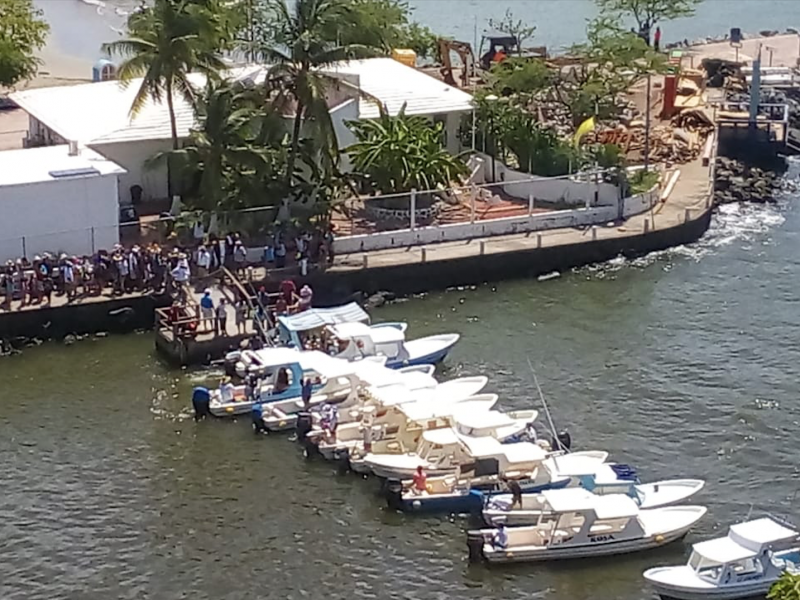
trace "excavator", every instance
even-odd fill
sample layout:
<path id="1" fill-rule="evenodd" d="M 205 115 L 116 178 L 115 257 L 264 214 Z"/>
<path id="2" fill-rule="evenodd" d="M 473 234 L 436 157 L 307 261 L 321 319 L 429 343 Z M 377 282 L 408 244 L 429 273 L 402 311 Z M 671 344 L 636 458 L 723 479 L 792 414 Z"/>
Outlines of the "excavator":
<path id="1" fill-rule="evenodd" d="M 451 52 L 455 52 L 458 56 L 463 66 L 463 71 L 461 77 L 461 87 L 469 87 L 470 78 L 475 77 L 475 59 L 471 45 L 466 42 L 442 38 L 438 38 L 437 42 L 439 58 L 439 62 L 443 65 L 440 72 L 445 82 L 449 85 L 458 86 L 453 73 L 453 67 L 451 57 Z"/>

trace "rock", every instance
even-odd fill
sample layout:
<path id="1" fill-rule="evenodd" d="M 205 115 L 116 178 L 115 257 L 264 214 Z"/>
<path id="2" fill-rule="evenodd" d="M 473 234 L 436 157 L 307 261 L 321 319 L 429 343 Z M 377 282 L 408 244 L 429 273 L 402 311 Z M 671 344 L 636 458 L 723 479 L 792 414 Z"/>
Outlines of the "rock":
<path id="1" fill-rule="evenodd" d="M 74 344 L 77 340 L 76 336 L 71 334 L 67 334 L 64 338 L 63 343 L 68 346 Z"/>
<path id="2" fill-rule="evenodd" d="M 390 292 L 385 291 L 381 291 L 374 294 L 369 297 L 366 301 L 367 306 L 374 308 L 380 307 L 384 305 L 395 298 L 395 295 Z"/>

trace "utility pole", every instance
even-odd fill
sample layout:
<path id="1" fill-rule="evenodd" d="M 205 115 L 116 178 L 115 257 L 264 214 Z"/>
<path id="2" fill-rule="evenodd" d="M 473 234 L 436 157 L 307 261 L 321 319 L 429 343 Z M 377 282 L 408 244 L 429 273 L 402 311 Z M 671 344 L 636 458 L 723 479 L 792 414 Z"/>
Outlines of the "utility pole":
<path id="1" fill-rule="evenodd" d="M 651 75 L 649 72 L 647 76 L 646 95 L 645 122 L 644 159 L 645 173 L 649 170 L 650 137 L 651 103 Z"/>

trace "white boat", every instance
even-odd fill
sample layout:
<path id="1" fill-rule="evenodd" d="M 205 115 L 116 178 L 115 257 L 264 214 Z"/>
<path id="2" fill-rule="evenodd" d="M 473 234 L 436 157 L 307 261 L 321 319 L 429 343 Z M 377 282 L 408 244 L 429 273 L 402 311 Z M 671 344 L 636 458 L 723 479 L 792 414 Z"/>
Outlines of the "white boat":
<path id="1" fill-rule="evenodd" d="M 651 504 L 640 503 L 640 498 L 648 498 L 643 493 L 640 497 L 636 485 L 610 485 L 604 488 L 596 488 L 591 492 L 598 495 L 613 494 L 624 494 L 632 499 L 638 507 L 643 509 L 658 508 L 679 503 L 689 498 L 701 490 L 706 483 L 698 479 L 672 479 L 642 486 L 647 490 L 657 489 L 664 490 L 664 494 L 656 493 L 650 494 Z M 537 522 L 542 512 L 548 509 L 547 502 L 542 494 L 534 494 L 522 493 L 522 505 L 514 504 L 511 494 L 498 494 L 491 497 L 483 510 L 483 520 L 489 525 L 496 525 L 501 522 L 510 525 L 531 525 Z M 632 488 L 634 492 L 628 492 Z"/>
<path id="2" fill-rule="evenodd" d="M 313 394 L 310 403 L 311 408 L 325 404 L 337 403 L 344 409 L 358 403 L 364 388 L 373 390 L 392 389 L 396 393 L 402 393 L 411 397 L 426 390 L 435 390 L 439 384 L 430 373 L 429 367 L 413 367 L 397 370 L 387 368 L 377 359 L 353 363 L 330 357 L 321 352 L 299 352 L 301 363 L 310 369 L 310 374 L 327 381 L 343 372 L 347 374 L 346 377 L 353 382 L 350 392 L 345 395 L 337 395 L 325 394 L 325 388 Z M 291 401 L 262 403 L 263 424 L 269 431 L 281 431 L 295 428 L 298 414 L 305 409 L 300 397 L 295 397 Z"/>
<path id="3" fill-rule="evenodd" d="M 335 356 L 349 360 L 359 360 L 371 356 L 385 356 L 389 368 L 423 364 L 435 364 L 444 360 L 451 349 L 458 342 L 460 335 L 455 333 L 434 335 L 412 340 L 405 340 L 405 331 L 399 328 L 384 326 L 370 326 L 363 323 L 350 323 L 327 326 L 327 333 L 339 347 Z"/>
<path id="4" fill-rule="evenodd" d="M 597 495 L 580 488 L 544 490 L 547 509 L 541 513 L 535 526 L 507 527 L 501 524 L 498 528 L 468 532 L 468 545 L 471 560 L 483 559 L 491 563 L 526 562 L 603 556 L 635 552 L 659 547 L 682 538 L 708 512 L 704 506 L 679 506 L 640 510 L 631 498 L 622 494 Z M 502 542 L 503 532 L 507 540 Z"/>
<path id="5" fill-rule="evenodd" d="M 486 376 L 468 376 L 433 385 L 427 385 L 426 380 L 410 379 L 401 383 L 382 386 L 370 386 L 359 395 L 355 401 L 342 403 L 340 407 L 339 429 L 348 424 L 361 422 L 368 411 L 379 417 L 384 410 L 409 403 L 444 404 L 462 400 L 480 393 L 489 381 Z M 422 367 L 416 366 L 396 370 L 396 372 L 414 376 L 412 370 L 431 367 L 429 365 Z M 315 426 L 309 434 L 312 438 L 322 433 L 315 421 Z"/>
<path id="6" fill-rule="evenodd" d="M 371 405 L 356 408 L 355 412 L 360 415 L 360 419 L 340 424 L 331 435 L 316 426 L 308 435 L 309 439 L 317 440 L 317 447 L 322 456 L 328 459 L 334 459 L 358 450 L 363 451 L 367 444 L 370 448 L 415 447 L 423 430 L 451 426 L 455 415 L 470 412 L 480 413 L 482 408 L 488 412 L 497 402 L 499 397 L 495 394 L 469 395 L 477 386 L 459 385 L 456 379 L 453 385 L 441 384 L 435 388 L 419 390 L 418 394 L 407 392 L 406 396 L 417 400 L 387 405 Z"/>
<path id="7" fill-rule="evenodd" d="M 392 368 L 422 364 L 435 364 L 443 360 L 459 338 L 459 334 L 445 334 L 429 336 L 414 340 L 406 340 L 407 323 L 398 322 L 384 323 L 370 325 L 369 315 L 355 302 L 343 306 L 324 309 L 310 309 L 293 315 L 279 316 L 277 325 L 279 341 L 283 344 L 301 349 L 309 347 L 309 340 L 314 340 L 318 343 L 324 340 L 325 351 L 330 350 L 331 355 L 349 360 L 359 360 L 371 356 L 386 356 L 386 365 Z M 235 360 L 236 356 L 232 353 L 226 360 Z"/>
<path id="8" fill-rule="evenodd" d="M 604 463 L 595 468 L 592 475 L 581 478 L 580 486 L 596 495 L 624 494 L 632 498 L 641 510 L 673 505 L 686 500 L 704 488 L 704 480 L 688 479 L 665 480 L 649 484 L 640 484 L 638 480 L 618 476 L 619 471 L 631 472 L 630 468 L 622 465 Z M 492 496 L 483 509 L 484 521 L 491 526 L 502 522 L 508 525 L 529 525 L 537 522 L 542 511 L 546 509 L 546 500 L 542 494 L 523 493 L 521 506 L 513 503 L 512 494 L 499 494 Z"/>
<path id="9" fill-rule="evenodd" d="M 399 448 L 393 453 L 368 452 L 363 458 L 351 456 L 351 466 L 358 472 L 371 472 L 379 477 L 402 480 L 412 478 L 418 467 L 422 467 L 428 476 L 446 475 L 461 471 L 480 470 L 479 460 L 489 462 L 496 473 L 498 464 L 506 461 L 506 454 L 514 444 L 502 444 L 503 440 L 518 436 L 531 426 L 537 415 L 536 411 L 520 411 L 508 413 L 490 411 L 489 413 L 456 416 L 456 427 L 428 430 L 424 432 L 416 448 Z M 460 434 L 462 418 L 474 435 Z M 479 429 L 475 428 L 475 420 L 484 420 L 484 426 Z"/>
<path id="10" fill-rule="evenodd" d="M 795 527 L 772 517 L 766 517 L 730 526 L 727 536 L 694 544 L 692 553 L 686 565 L 651 568 L 644 572 L 644 577 L 660 596 L 680 600 L 738 600 L 747 598 L 764 597 L 772 585 L 786 571 L 800 575 L 800 535 Z"/>

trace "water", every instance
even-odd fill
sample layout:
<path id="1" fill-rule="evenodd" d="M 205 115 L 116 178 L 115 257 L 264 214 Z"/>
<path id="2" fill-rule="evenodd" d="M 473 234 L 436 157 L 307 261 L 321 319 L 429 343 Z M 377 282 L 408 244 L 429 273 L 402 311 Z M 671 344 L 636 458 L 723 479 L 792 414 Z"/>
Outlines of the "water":
<path id="1" fill-rule="evenodd" d="M 535 37 L 528 44 L 545 45 L 553 51 L 583 39 L 587 19 L 597 14 L 592 0 L 507 0 L 501 3 L 490 0 L 410 0 L 409 4 L 414 10 L 414 18 L 440 34 L 480 45 L 480 34 L 487 28 L 488 19 L 501 19 L 507 7 L 518 18 L 537 26 Z M 56 76 L 89 77 L 92 64 L 100 57 L 100 45 L 118 37 L 128 12 L 138 4 L 138 0 L 33 0 L 43 10 L 52 30 L 47 49 L 43 54 L 46 62 L 45 70 Z M 764 29 L 783 29 L 790 25 L 800 29 L 800 4 L 794 0 L 705 0 L 694 17 L 663 24 L 665 42 L 686 38 L 690 40 L 711 35 L 721 35 L 733 27 L 739 27 L 746 32 L 757 32 Z"/>
<path id="2" fill-rule="evenodd" d="M 459 598 L 634 599 L 652 598 L 639 575 L 648 566 L 684 561 L 687 547 L 679 543 L 654 552 L 604 560 L 492 569 L 467 563 L 463 519 L 420 518 L 387 512 L 373 480 L 339 475 L 329 463 L 305 461 L 288 437 L 253 438 L 247 421 L 194 423 L 186 407 L 191 390 L 204 373 L 167 370 L 154 356 L 151 334 L 83 340 L 73 345 L 46 344 L 0 362 L 0 598 L 14 600 L 35 598 L 236 600 L 247 598 L 408 598 L 415 600 Z M 706 538 L 755 508 L 793 515 L 789 501 L 797 488 L 798 371 L 800 206 L 787 200 L 778 206 L 725 206 L 702 242 L 630 262 L 618 261 L 565 274 L 548 282 L 522 281 L 432 294 L 382 308 L 374 315 L 381 320 L 409 320 L 412 335 L 458 330 L 464 336 L 448 361 L 445 376 L 488 374 L 504 408 L 524 408 L 536 400 L 526 359 L 531 358 L 559 423 L 569 426 L 578 447 L 608 449 L 614 459 L 635 464 L 644 478 L 702 477 L 709 483 L 697 499 L 711 510 L 688 542 Z"/>

